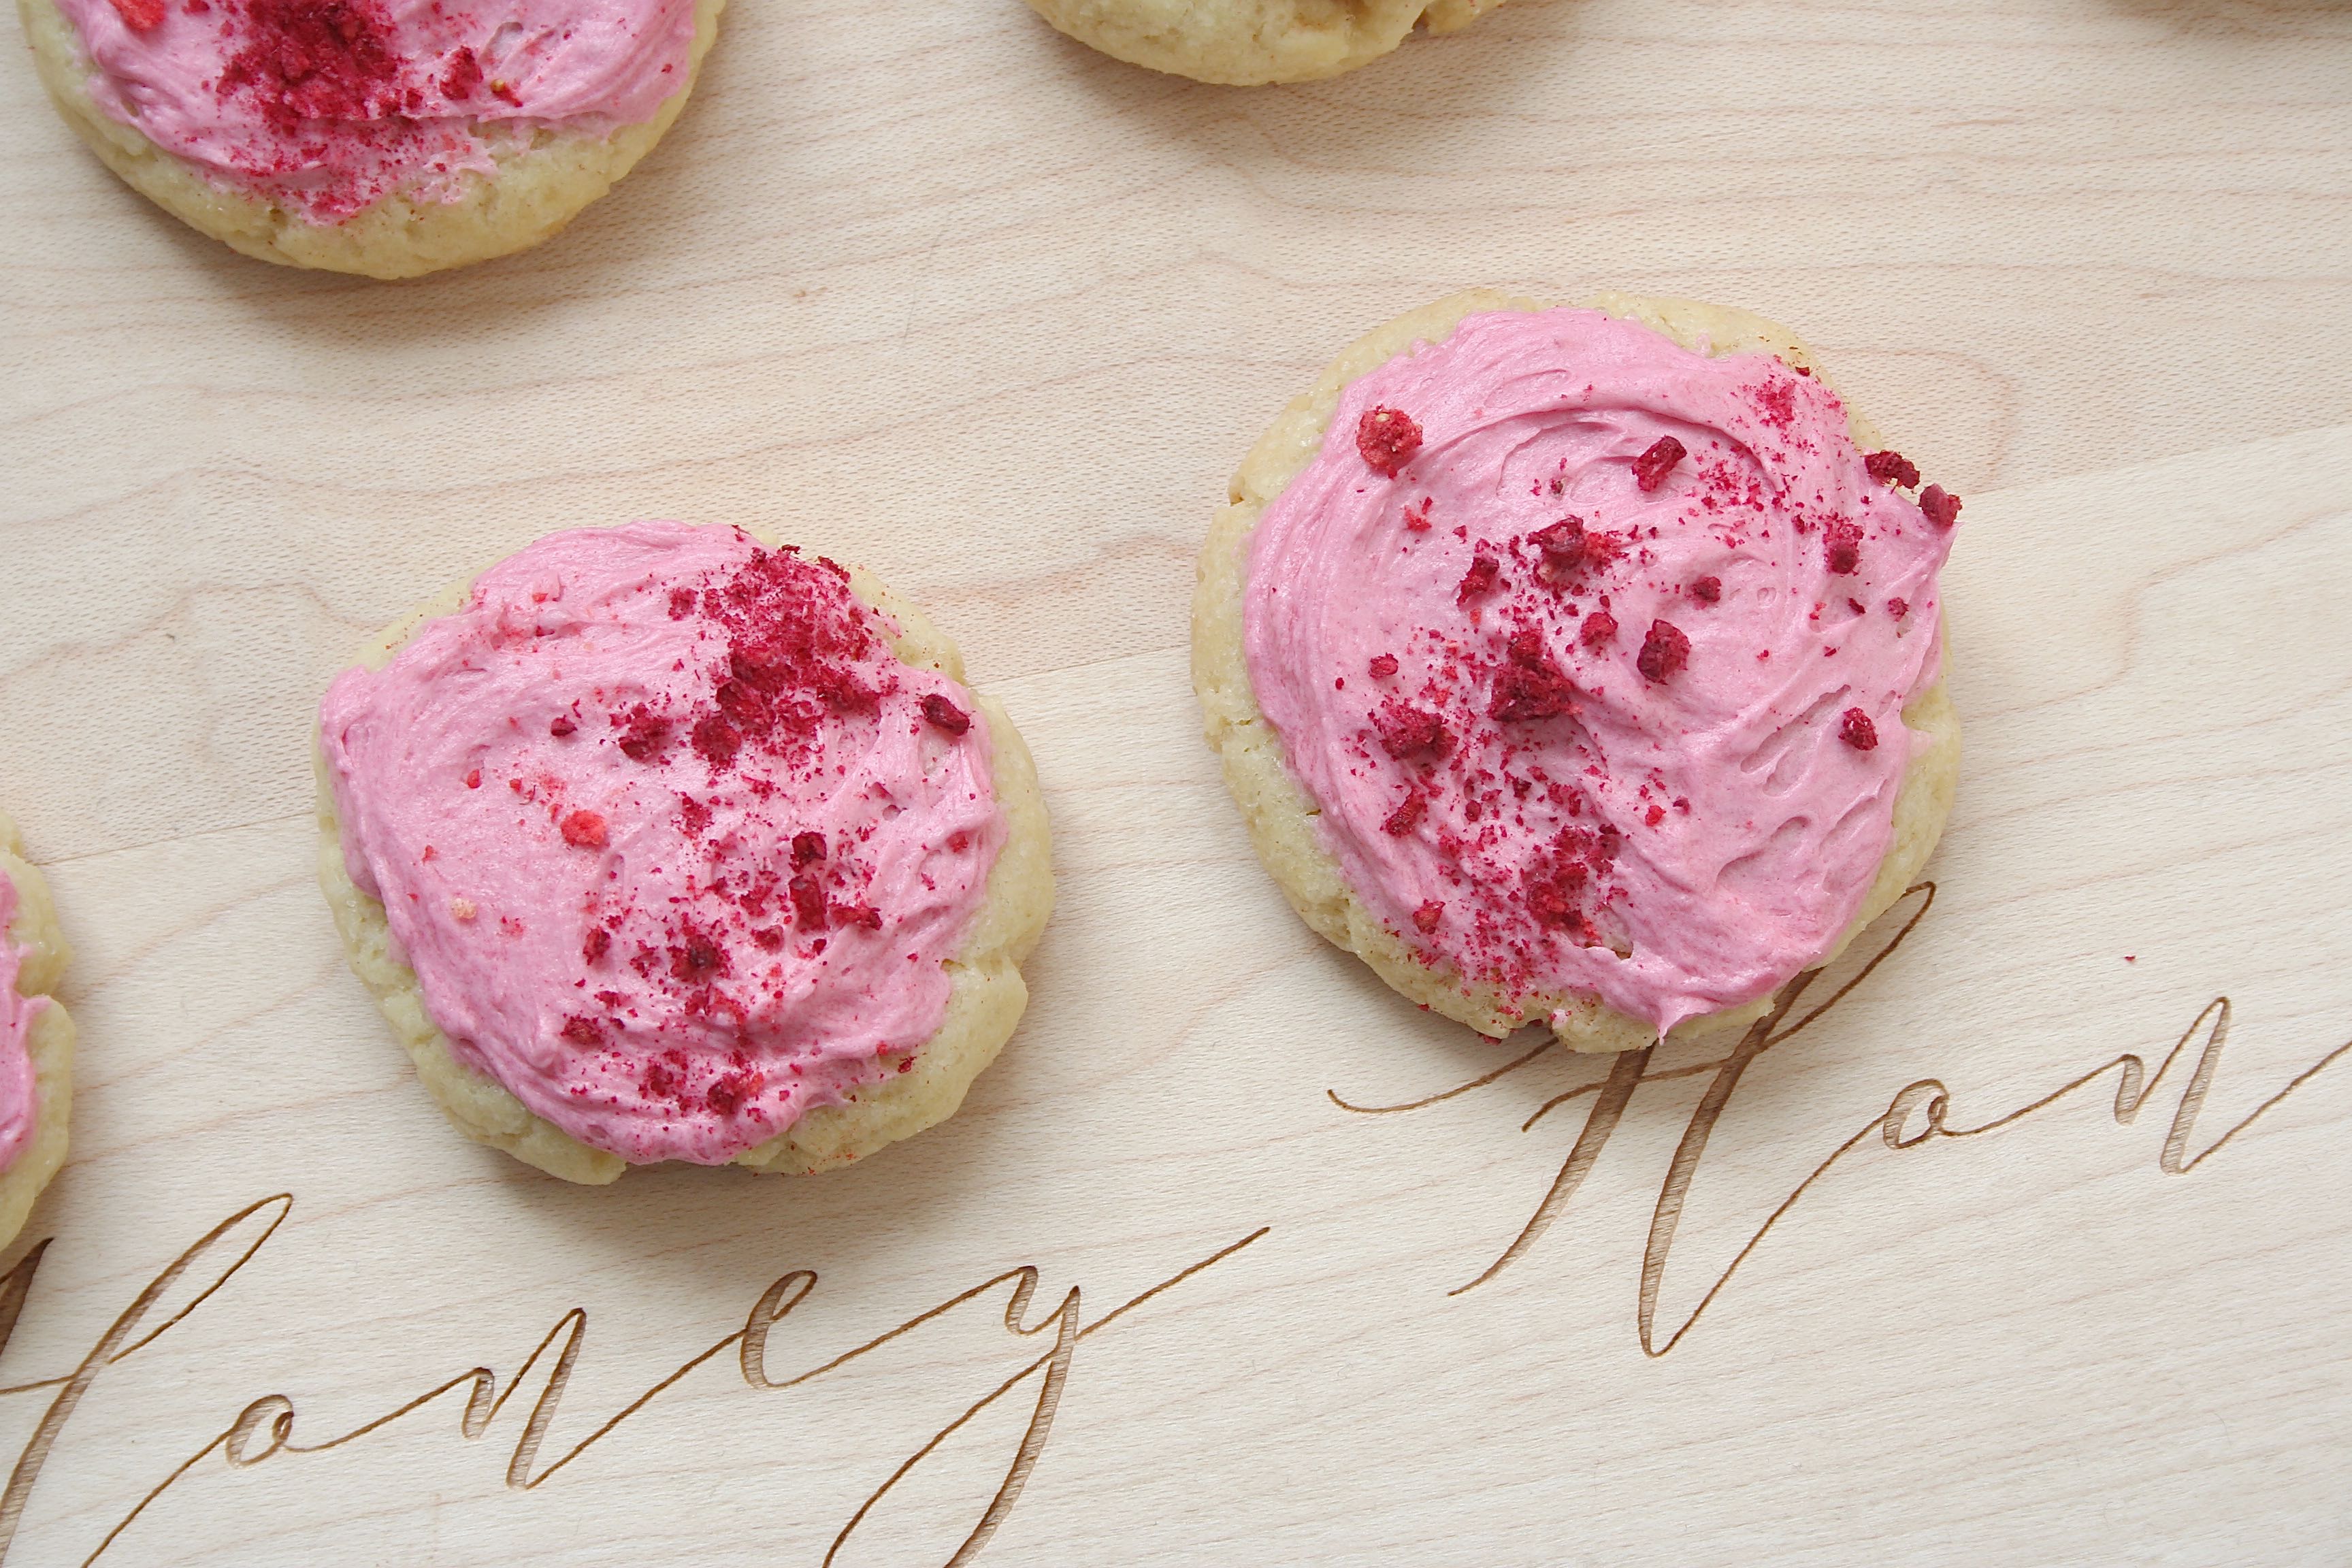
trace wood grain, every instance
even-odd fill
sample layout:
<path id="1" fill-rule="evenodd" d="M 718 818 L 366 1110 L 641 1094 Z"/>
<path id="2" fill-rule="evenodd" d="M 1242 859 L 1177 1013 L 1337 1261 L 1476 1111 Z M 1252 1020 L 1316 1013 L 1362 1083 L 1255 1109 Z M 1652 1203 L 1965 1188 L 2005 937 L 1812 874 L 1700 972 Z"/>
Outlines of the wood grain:
<path id="1" fill-rule="evenodd" d="M 163 1338 L 97 1375 L 47 1456 L 6 1562 L 79 1564 L 145 1494 L 268 1394 L 291 1402 L 293 1446 L 317 1445 L 481 1365 L 505 1383 L 574 1307 L 587 1318 L 539 1468 L 726 1336 L 790 1270 L 819 1277 L 766 1347 L 781 1382 L 1021 1264 L 1038 1268 L 1031 1328 L 1078 1291 L 1086 1324 L 1266 1226 L 1266 1235 L 1076 1342 L 1045 1441 L 986 1563 L 2333 1563 L 2352 1533 L 2352 1360 L 2337 1325 L 2352 1271 L 2352 1062 L 2320 1073 L 2190 1172 L 2159 1164 L 2199 1045 L 2123 1126 L 2111 1075 L 1999 1132 L 1895 1151 L 1875 1126 L 1906 1083 L 1940 1079 L 1955 1129 L 1999 1117 L 2129 1051 L 2154 1067 L 2217 995 L 2233 1019 L 2189 1142 L 2200 1151 L 2352 1034 L 2352 672 L 2337 605 L 2352 551 L 2352 12 L 2250 0 L 1957 0 L 1944 5 L 1528 0 L 1332 84 L 1241 92 L 1148 76 L 1070 45 L 1012 1 L 819 0 L 732 14 L 696 105 L 636 175 L 539 253 L 394 287 L 269 269 L 188 234 L 112 182 L 51 117 L 20 51 L 0 63 L 0 778 L 80 952 L 66 994 L 83 1027 L 74 1159 L 17 1247 L 53 1235 L 0 1366 L 9 1385 L 66 1374 L 164 1267 L 227 1215 L 284 1192 L 291 1212 L 247 1265 Z M 1606 285 L 1749 305 L 1799 328 L 1903 448 L 1969 500 L 1948 587 L 1967 769 L 1929 915 L 1837 1009 L 1748 1069 L 1690 1181 L 1654 1303 L 1663 1341 L 1824 1156 L 1867 1133 L 1770 1228 L 1671 1354 L 1643 1353 L 1637 1289 L 1662 1182 L 1716 1068 L 1664 1052 L 1551 1228 L 1474 1292 L 1568 1157 L 1593 1095 L 1529 1116 L 1604 1068 L 1551 1058 L 1416 1112 L 1358 1115 L 1475 1079 L 1510 1056 L 1419 1016 L 1303 931 L 1255 866 L 1197 734 L 1182 655 L 1192 555 L 1225 475 L 1268 417 L 1342 342 L 1410 305 L 1477 281 L 1565 295 Z M 310 873 L 306 738 L 317 693 L 358 636 L 457 575 L 556 526 L 640 515 L 761 522 L 866 563 L 932 610 L 1032 739 L 1055 812 L 1063 900 L 1034 967 L 1032 1018 L 956 1121 L 845 1173 L 796 1183 L 681 1169 L 583 1194 L 453 1139 L 341 964 Z M 549 1357 L 474 1440 L 459 1391 L 360 1441 L 235 1466 L 214 1449 L 115 1539 L 101 1564 L 816 1563 L 893 1468 L 1054 1342 L 1006 1333 L 1007 1285 L 791 1391 L 755 1389 L 728 1345 L 535 1488 L 506 1480 Z M 869 1512 L 838 1563 L 944 1563 L 983 1517 L 1037 1408 L 1039 1373 L 979 1413 Z M 0 1457 L 30 1438 L 54 1391 L 0 1394 Z"/>

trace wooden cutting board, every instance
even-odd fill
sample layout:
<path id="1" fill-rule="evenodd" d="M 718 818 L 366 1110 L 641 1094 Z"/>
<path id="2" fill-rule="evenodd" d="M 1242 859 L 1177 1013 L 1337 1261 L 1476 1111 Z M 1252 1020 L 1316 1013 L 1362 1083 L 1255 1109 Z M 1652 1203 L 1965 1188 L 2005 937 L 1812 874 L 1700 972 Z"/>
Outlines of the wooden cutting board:
<path id="1" fill-rule="evenodd" d="M 79 952 L 67 995 L 82 1026 L 72 1161 L 9 1256 L 26 1289 L 0 1363 L 0 1562 L 45 1564 L 929 1564 L 980 1548 L 989 1563 L 2342 1563 L 2352 1550 L 2352 20 L 2338 5 L 2038 0 L 1921 5 L 1554 0 L 1520 5 L 1335 84 L 1234 92 L 1131 71 L 1057 38 L 1012 0 L 745 2 L 731 12 L 699 100 L 644 169 L 544 250 L 456 277 L 392 287 L 269 269 L 186 233 L 113 183 L 52 121 L 20 51 L 0 61 L 0 799 L 22 819 Z M 1948 584 L 1966 773 L 1933 879 L 1798 1000 L 1760 1057 L 1664 1050 L 1607 1096 L 1609 1063 L 1491 1044 L 1415 1013 L 1302 929 L 1256 866 L 1198 734 L 1184 669 L 1190 560 L 1226 473 L 1271 415 L 1349 336 L 1410 305 L 1476 281 L 1564 296 L 1607 285 L 1744 303 L 1792 323 L 1910 455 L 1969 501 Z M 307 739 L 315 697 L 359 636 L 442 584 L 555 527 L 647 515 L 766 524 L 868 565 L 932 609 L 1029 734 L 1050 796 L 1062 892 L 1023 1030 L 953 1122 L 843 1173 L 796 1181 L 669 1168 L 582 1191 L 455 1138 L 345 969 L 312 880 Z"/>

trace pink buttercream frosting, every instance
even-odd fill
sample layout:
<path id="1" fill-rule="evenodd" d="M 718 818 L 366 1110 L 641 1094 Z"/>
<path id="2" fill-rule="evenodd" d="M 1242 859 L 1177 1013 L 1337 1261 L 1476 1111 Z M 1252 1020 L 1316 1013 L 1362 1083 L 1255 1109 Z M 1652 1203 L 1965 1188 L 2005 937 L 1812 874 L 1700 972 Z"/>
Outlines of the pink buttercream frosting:
<path id="1" fill-rule="evenodd" d="M 465 173 L 492 174 L 491 136 L 550 130 L 594 136 L 649 119 L 688 79 L 695 21 L 694 0 L 500 0 L 469 6 L 458 0 L 57 0 L 95 64 L 87 87 L 100 109 L 217 181 L 285 204 L 311 222 L 332 223 L 395 191 L 421 202 L 456 199 Z"/>
<path id="2" fill-rule="evenodd" d="M 1900 716 L 1938 673 L 1938 575 L 1952 533 L 1864 465 L 1833 393 L 1768 354 L 1710 357 L 1594 310 L 1474 314 L 1444 341 L 1393 358 L 1345 389 L 1318 457 L 1266 507 L 1252 539 L 1245 601 L 1245 658 L 1258 701 L 1318 814 L 1317 832 L 1365 905 L 1424 959 L 1518 1002 L 1585 994 L 1657 1028 L 1755 1000 L 1819 959 L 1855 914 L 1886 849 L 1905 766 L 1925 742 Z"/>
<path id="3" fill-rule="evenodd" d="M 50 1004 L 47 997 L 22 995 L 17 989 L 25 951 L 14 937 L 14 925 L 20 905 L 16 889 L 5 869 L 0 869 L 0 1172 L 13 1166 L 31 1141 L 38 1116 L 36 1075 L 27 1041 L 35 1016 Z"/>
<path id="4" fill-rule="evenodd" d="M 425 623 L 383 670 L 347 670 L 323 698 L 320 733 L 352 881 L 381 902 L 431 1015 L 461 1056 L 570 1136 L 632 1161 L 723 1162 L 784 1131 L 806 1111 L 907 1067 L 943 1018 L 951 984 L 944 967 L 978 908 L 1006 830 L 993 794 L 987 724 L 963 686 L 896 658 L 886 617 L 854 596 L 842 568 L 722 529 L 642 522 L 550 535 L 482 574 L 463 609 Z"/>

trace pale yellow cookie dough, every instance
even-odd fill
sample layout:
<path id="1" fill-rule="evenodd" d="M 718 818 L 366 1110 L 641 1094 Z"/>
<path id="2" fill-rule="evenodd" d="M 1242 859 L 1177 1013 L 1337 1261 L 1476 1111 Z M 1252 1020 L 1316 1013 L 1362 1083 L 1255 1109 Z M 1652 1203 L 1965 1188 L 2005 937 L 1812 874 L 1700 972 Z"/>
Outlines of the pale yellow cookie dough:
<path id="1" fill-rule="evenodd" d="M 61 116 L 123 181 L 190 226 L 247 255 L 283 265 L 390 279 L 411 278 L 524 250 L 554 236 L 584 208 L 605 195 L 660 139 L 685 106 L 725 0 L 699 0 L 687 82 L 646 122 L 618 128 L 605 138 L 489 126 L 484 132 L 499 170 L 494 177 L 467 173 L 460 199 L 448 204 L 389 195 L 337 224 L 313 224 L 286 206 L 216 183 L 97 107 L 86 87 L 93 68 L 79 37 L 52 0 L 16 0 L 37 68 Z"/>
<path id="2" fill-rule="evenodd" d="M 1459 29 L 1502 0 L 1027 0 L 1033 8 L 1056 29 L 1119 60 L 1214 84 L 1257 85 L 1330 78 L 1361 67 L 1394 50 L 1418 24 L 1433 35 Z"/>
<path id="3" fill-rule="evenodd" d="M 740 1155 L 733 1163 L 770 1173 L 806 1173 L 845 1164 L 948 1119 L 957 1110 L 974 1079 L 993 1061 L 1025 1008 L 1027 991 L 1019 968 L 1040 939 L 1054 902 L 1048 823 L 1031 754 L 1000 702 L 975 690 L 973 700 L 990 727 L 995 794 L 1010 831 L 988 879 L 984 901 L 949 968 L 952 990 L 938 1031 L 913 1054 L 911 1068 L 859 1089 L 843 1102 L 813 1109 L 783 1133 Z M 322 755 L 316 752 L 320 878 L 353 971 L 374 994 L 431 1095 L 460 1132 L 562 1179 L 592 1185 L 614 1182 L 631 1167 L 620 1156 L 582 1143 L 534 1114 L 499 1083 L 460 1062 L 427 1013 L 416 977 L 398 953 L 382 905 L 352 885 L 343 861 L 336 809 Z M 891 643 L 901 662 L 964 680 L 961 653 L 929 620 L 860 569 L 851 568 L 851 591 L 900 627 Z M 462 605 L 472 584 L 469 578 L 385 629 L 361 649 L 360 664 L 381 669 L 425 621 Z"/>
<path id="4" fill-rule="evenodd" d="M 52 1000 L 34 1016 L 26 1041 L 34 1067 L 37 1106 L 33 1137 L 14 1163 L 0 1176 L 0 1247 L 5 1247 L 19 1234 L 37 1197 L 62 1165 L 68 1149 L 75 1026 L 63 1006 Z M 47 886 L 40 872 L 22 858 L 22 843 L 15 822 L 0 811 L 0 871 L 14 884 L 19 903 L 16 918 L 3 937 L 26 949 L 16 984 L 22 996 L 49 995 L 60 983 L 70 952 L 57 922 Z"/>
<path id="5" fill-rule="evenodd" d="M 1284 760 L 1281 740 L 1257 707 L 1244 653 L 1244 593 L 1250 534 L 1265 507 L 1315 458 L 1343 388 L 1387 360 L 1444 339 L 1469 314 L 1502 310 L 1538 311 L 1554 306 L 1491 289 L 1463 292 L 1402 315 L 1351 344 L 1263 436 L 1237 470 L 1200 556 L 1193 614 L 1193 679 L 1209 742 L 1220 754 L 1226 783 L 1240 805 L 1257 853 L 1302 918 L 1320 935 L 1358 956 L 1403 996 L 1495 1037 L 1548 1017 L 1561 1042 L 1579 1051 L 1612 1052 L 1653 1043 L 1653 1028 L 1583 995 L 1505 997 L 1446 968 L 1431 968 L 1364 907 L 1316 834 L 1313 807 Z M 1907 768 L 1895 811 L 1893 838 L 1858 914 L 1819 962 L 1828 963 L 1911 886 L 1940 836 L 1955 795 L 1959 754 L 1959 724 L 1940 680 L 1903 710 L 1906 725 L 1931 739 Z M 1646 326 L 1686 348 L 1716 355 L 1761 351 L 1822 375 L 1810 352 L 1786 329 L 1750 312 L 1691 301 L 1605 294 L 1579 303 Z M 1685 1021 L 1671 1033 L 1676 1040 L 1748 1025 L 1769 1010 L 1768 999 Z M 1849 404 L 1849 431 L 1864 451 L 1885 444 Z"/>

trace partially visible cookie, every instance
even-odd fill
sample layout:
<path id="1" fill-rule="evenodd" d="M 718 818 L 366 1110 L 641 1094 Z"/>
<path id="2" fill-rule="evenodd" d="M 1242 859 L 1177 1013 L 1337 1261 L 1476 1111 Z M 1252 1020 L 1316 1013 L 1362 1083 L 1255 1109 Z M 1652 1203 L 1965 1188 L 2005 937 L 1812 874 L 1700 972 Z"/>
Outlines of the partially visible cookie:
<path id="1" fill-rule="evenodd" d="M 1911 883 L 1939 835 L 1955 791 L 1959 731 L 1942 686 L 1939 571 L 1959 502 L 1929 485 L 1844 405 L 1787 331 L 1744 310 L 1613 295 L 1569 310 L 1482 289 L 1414 310 L 1353 344 L 1272 426 L 1241 467 L 1202 551 L 1194 610 L 1194 680 L 1208 730 L 1260 857 L 1305 920 L 1409 998 L 1495 1037 L 1540 1022 L 1573 1048 L 1606 1052 L 1752 1021 L 1784 981 L 1832 956 Z"/>
<path id="2" fill-rule="evenodd" d="M 37 1197 L 63 1163 L 68 1140 L 74 1025 L 65 1010 L 50 994 L 60 982 L 70 952 L 58 929 L 45 879 L 23 858 L 18 829 L 6 813 L 0 813 L 0 1247 L 15 1239 Z"/>
<path id="3" fill-rule="evenodd" d="M 355 972 L 377 996 L 428 1089 L 460 1131 L 563 1179 L 597 1184 L 665 1159 L 798 1173 L 845 1163 L 947 1118 L 1011 1034 L 1026 1001 L 1020 969 L 1052 905 L 1047 822 L 1028 752 L 998 703 L 966 688 L 953 645 L 869 576 L 719 527 L 635 523 L 549 535 L 391 628 L 330 689 L 320 710 L 320 878 Z"/>
<path id="4" fill-rule="evenodd" d="M 605 193 L 654 146 L 684 107 L 724 0 L 508 0 L 459 7 L 413 0 L 17 0 L 41 80 L 65 120 L 115 174 L 175 216 L 246 254 L 281 264 L 390 279 L 412 277 L 515 252 L 544 241 Z"/>
<path id="5" fill-rule="evenodd" d="M 1434 34 L 1454 31 L 1500 4 L 1502 0 L 1028 0 L 1033 9 L 1060 31 L 1120 60 L 1213 84 L 1253 85 L 1319 79 L 1351 71 L 1394 50 L 1417 25 Z"/>

